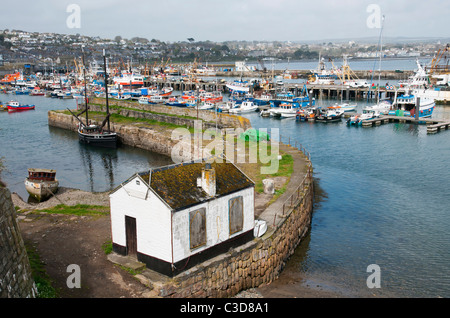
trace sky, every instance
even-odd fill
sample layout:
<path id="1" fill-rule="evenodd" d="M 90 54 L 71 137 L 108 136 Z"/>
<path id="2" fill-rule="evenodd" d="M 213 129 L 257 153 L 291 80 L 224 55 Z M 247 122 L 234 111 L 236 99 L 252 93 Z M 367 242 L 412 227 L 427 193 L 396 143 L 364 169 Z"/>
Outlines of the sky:
<path id="1" fill-rule="evenodd" d="M 2 3 L 0 14 L 0 29 L 16 29 L 33 32 L 50 32 L 66 34 L 78 34 L 113 39 L 118 35 L 124 38 L 141 37 L 169 42 L 185 41 L 189 38 L 193 38 L 197 41 L 209 41 L 220 42 L 237 40 L 252 41 L 307 41 L 377 37 L 381 30 L 375 27 L 380 15 L 385 15 L 383 34 L 387 37 L 450 37 L 450 1 L 446 0 L 313 0 L 306 1 L 296 0 L 149 0 L 41 0 L 34 1 L 9 1 Z M 79 10 L 68 10 L 73 3 Z M 373 11 L 373 4 L 378 10 Z"/>

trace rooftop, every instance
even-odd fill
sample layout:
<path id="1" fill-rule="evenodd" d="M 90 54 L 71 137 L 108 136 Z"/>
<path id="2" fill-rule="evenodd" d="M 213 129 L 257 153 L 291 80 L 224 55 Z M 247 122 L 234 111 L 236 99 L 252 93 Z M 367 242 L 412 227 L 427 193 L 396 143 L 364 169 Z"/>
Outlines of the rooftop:
<path id="1" fill-rule="evenodd" d="M 202 168 L 205 166 L 206 160 L 200 160 L 153 169 L 139 174 L 142 179 L 157 193 L 159 197 L 167 203 L 173 210 L 179 210 L 201 203 L 210 199 L 210 197 L 202 188 L 197 186 L 197 178 L 201 177 L 202 173 Z M 215 170 L 216 176 L 216 198 L 225 195 L 254 186 L 254 182 L 249 178 L 238 168 L 231 162 L 224 160 L 221 162 L 211 161 L 211 167 Z"/>

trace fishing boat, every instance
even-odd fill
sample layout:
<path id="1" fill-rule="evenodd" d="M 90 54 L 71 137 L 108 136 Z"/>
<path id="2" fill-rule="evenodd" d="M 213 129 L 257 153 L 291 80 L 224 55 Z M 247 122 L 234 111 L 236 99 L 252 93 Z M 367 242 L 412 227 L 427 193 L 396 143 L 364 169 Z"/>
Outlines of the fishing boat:
<path id="1" fill-rule="evenodd" d="M 0 101 L 0 111 L 7 111 L 7 106 L 5 105 Z"/>
<path id="2" fill-rule="evenodd" d="M 260 111 L 260 116 L 263 117 L 270 117 L 271 115 L 270 111 L 269 109 L 265 109 Z"/>
<path id="3" fill-rule="evenodd" d="M 113 78 L 113 81 L 115 85 L 124 87 L 131 87 L 129 88 L 136 87 L 142 87 L 144 84 L 144 78 L 139 74 L 132 73 L 130 72 L 125 71 L 123 72 L 122 72 L 121 76 L 117 76 Z"/>
<path id="4" fill-rule="evenodd" d="M 228 101 L 228 102 L 221 104 L 220 103 L 217 107 L 217 111 L 220 112 L 225 113 L 229 113 L 230 110 L 234 108 L 239 107 L 239 105 L 233 101 Z"/>
<path id="5" fill-rule="evenodd" d="M 318 122 L 326 122 L 324 123 L 332 122 L 336 122 L 341 121 L 342 117 L 343 117 L 344 111 L 337 109 L 326 109 L 326 110 L 319 111 L 321 112 L 316 116 L 315 120 Z"/>
<path id="6" fill-rule="evenodd" d="M 48 169 L 41 169 L 30 168 L 28 171 L 28 176 L 25 180 L 25 187 L 27 191 L 33 198 L 39 202 L 41 202 L 47 199 L 52 195 L 54 195 L 57 191 L 59 186 L 59 182 L 56 178 L 56 170 Z"/>
<path id="7" fill-rule="evenodd" d="M 351 112 L 356 110 L 357 105 L 356 103 L 342 102 L 341 103 L 337 103 L 333 105 L 328 107 L 330 109 L 339 109 L 344 111 L 345 112 Z"/>
<path id="8" fill-rule="evenodd" d="M 20 88 L 16 88 L 14 92 L 15 95 L 29 95 L 30 91 L 27 87 L 22 87 Z"/>
<path id="9" fill-rule="evenodd" d="M 259 97 L 255 98 L 253 102 L 257 105 L 260 106 L 268 105 L 269 104 L 271 99 L 273 98 L 271 94 L 265 93 L 266 94 L 261 94 Z"/>
<path id="10" fill-rule="evenodd" d="M 307 107 L 309 108 L 304 108 L 300 109 L 297 113 L 297 119 L 301 121 L 315 121 L 316 116 L 320 113 L 320 109 L 316 107 Z"/>
<path id="11" fill-rule="evenodd" d="M 371 112 L 367 112 L 360 114 L 356 114 L 350 117 L 347 121 L 347 125 L 351 126 L 352 125 L 357 126 L 361 126 L 364 121 L 372 119 L 377 118 L 381 115 L 380 114 L 378 111 L 373 111 Z"/>
<path id="12" fill-rule="evenodd" d="M 297 112 L 300 107 L 298 103 L 281 103 L 280 105 L 273 110 L 272 115 L 273 117 L 284 118 L 293 118 L 297 116 Z"/>
<path id="13" fill-rule="evenodd" d="M 229 113 L 248 113 L 257 111 L 260 108 L 252 102 L 250 101 L 244 101 L 237 107 L 233 108 L 229 110 Z"/>
<path id="14" fill-rule="evenodd" d="M 187 107 L 188 105 L 184 99 L 180 97 L 176 98 L 177 97 L 172 97 L 168 99 L 168 101 L 164 104 L 168 106 L 183 107 Z"/>
<path id="15" fill-rule="evenodd" d="M 163 103 L 163 97 L 159 95 L 153 95 L 148 98 L 148 103 L 151 104 L 159 104 Z"/>
<path id="16" fill-rule="evenodd" d="M 389 115 L 402 116 L 410 116 L 415 117 L 416 107 L 417 102 L 419 101 L 419 118 L 426 118 L 431 116 L 435 107 L 435 100 L 431 98 L 422 96 L 423 97 L 418 98 L 416 91 L 408 91 L 408 92 L 396 98 L 396 101 L 393 110 L 389 111 Z"/>
<path id="17" fill-rule="evenodd" d="M 248 93 L 250 89 L 250 83 L 246 81 L 234 81 L 230 83 L 225 84 L 227 85 L 226 86 L 229 90 L 233 92 L 244 93 Z"/>
<path id="18" fill-rule="evenodd" d="M 29 94 L 31 96 L 44 96 L 45 94 L 46 93 L 42 90 L 38 88 L 36 88 L 32 90 Z"/>
<path id="19" fill-rule="evenodd" d="M 392 103 L 389 99 L 385 99 L 383 100 L 379 100 L 376 104 L 364 107 L 363 110 L 364 113 L 369 112 L 379 112 L 383 114 L 388 114 L 389 112 L 392 108 Z"/>
<path id="20" fill-rule="evenodd" d="M 308 79 L 308 84 L 333 85 L 338 77 L 333 71 L 334 70 L 328 70 L 325 65 L 324 58 L 319 55 L 319 62 L 316 70 L 311 70 L 311 73 Z"/>
<path id="21" fill-rule="evenodd" d="M 214 104 L 210 102 L 200 102 L 194 106 L 199 110 L 208 110 L 213 109 L 215 108 L 215 104 Z"/>
<path id="22" fill-rule="evenodd" d="M 9 101 L 7 104 L 7 109 L 9 112 L 13 112 L 22 111 L 31 110 L 35 109 L 35 105 L 25 105 L 21 104 L 17 101 Z"/>
<path id="23" fill-rule="evenodd" d="M 105 85 L 106 101 L 106 112 L 107 114 L 101 125 L 93 124 L 89 124 L 88 109 L 87 97 L 87 93 L 86 82 L 85 85 L 85 109 L 78 114 L 74 114 L 70 109 L 68 109 L 72 114 L 79 122 L 78 126 L 78 130 L 79 141 L 82 143 L 100 147 L 109 148 L 116 148 L 118 140 L 118 134 L 111 131 L 110 126 L 110 117 L 108 99 L 108 85 Z M 105 71 L 105 83 L 107 83 L 108 76 L 106 70 L 106 59 L 105 50 L 103 50 L 104 65 Z M 78 117 L 85 112 L 86 118 L 85 123 Z M 83 66 L 84 64 L 84 49 L 83 51 Z M 106 130 L 104 128 L 107 123 Z"/>

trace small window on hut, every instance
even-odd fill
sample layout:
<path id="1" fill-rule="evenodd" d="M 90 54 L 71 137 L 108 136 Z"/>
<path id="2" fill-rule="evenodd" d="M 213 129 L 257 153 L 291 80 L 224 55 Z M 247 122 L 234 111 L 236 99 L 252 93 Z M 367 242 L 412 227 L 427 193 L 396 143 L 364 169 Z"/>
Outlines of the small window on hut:
<path id="1" fill-rule="evenodd" d="M 197 210 L 189 212 L 189 222 L 190 226 L 189 230 L 190 236 L 190 248 L 193 249 L 202 246 L 206 244 L 206 208 L 202 208 Z"/>
<path id="2" fill-rule="evenodd" d="M 229 200 L 229 231 L 230 235 L 243 230 L 243 198 L 242 196 L 238 196 Z"/>

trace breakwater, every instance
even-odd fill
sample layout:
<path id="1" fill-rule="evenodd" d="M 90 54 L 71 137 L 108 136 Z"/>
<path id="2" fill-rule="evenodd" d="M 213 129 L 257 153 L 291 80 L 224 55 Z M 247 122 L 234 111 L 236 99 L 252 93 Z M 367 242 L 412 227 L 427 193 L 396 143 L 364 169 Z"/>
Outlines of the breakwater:
<path id="1" fill-rule="evenodd" d="M 109 99 L 108 103 L 110 106 L 110 112 L 119 114 L 126 117 L 143 118 L 179 125 L 184 125 L 190 127 L 194 127 L 194 120 L 202 120 L 205 128 L 212 128 L 217 126 L 219 129 L 226 128 L 241 128 L 245 130 L 251 127 L 250 121 L 247 118 L 230 114 L 199 110 L 193 107 L 173 107 L 160 104 L 141 104 L 136 101 L 126 101 Z M 96 97 L 90 99 L 89 106 L 89 110 L 106 111 L 106 99 Z"/>
<path id="2" fill-rule="evenodd" d="M 180 141 L 172 139 L 171 130 L 159 125 L 146 125 L 139 123 L 139 119 L 147 119 L 162 123 L 166 123 L 189 128 L 194 127 L 197 118 L 191 115 L 197 115 L 197 110 L 191 109 L 153 105 L 142 105 L 136 102 L 111 101 L 111 105 L 110 113 L 117 114 L 130 118 L 137 118 L 136 122 L 131 124 L 111 123 L 111 129 L 119 134 L 119 139 L 121 143 L 168 156 L 172 156 L 172 149 Z M 198 110 L 198 119 L 202 121 L 203 129 L 212 128 L 216 127 L 220 129 L 225 128 L 240 128 L 244 131 L 251 127 L 250 121 L 246 118 L 239 116 L 224 114 L 215 114 L 214 112 Z M 78 122 L 76 118 L 61 111 L 48 111 L 48 122 L 49 126 L 61 128 L 73 131 L 76 131 Z M 93 98 L 89 107 L 91 111 L 106 111 L 105 99 L 97 98 Z M 90 119 L 94 123 L 100 124 L 100 122 Z"/>

